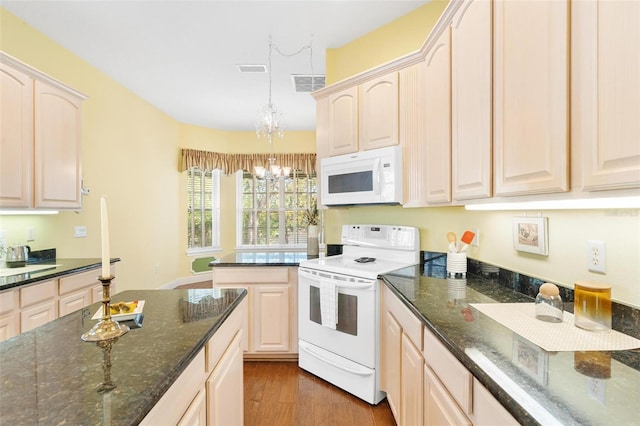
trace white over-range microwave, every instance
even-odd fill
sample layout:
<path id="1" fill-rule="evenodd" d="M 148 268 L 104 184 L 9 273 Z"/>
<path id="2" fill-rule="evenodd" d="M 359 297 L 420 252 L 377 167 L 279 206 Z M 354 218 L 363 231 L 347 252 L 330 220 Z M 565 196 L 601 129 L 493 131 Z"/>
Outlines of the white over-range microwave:
<path id="1" fill-rule="evenodd" d="M 321 160 L 321 204 L 328 206 L 376 204 L 401 204 L 403 199 L 402 152 L 400 145 L 325 158 Z"/>

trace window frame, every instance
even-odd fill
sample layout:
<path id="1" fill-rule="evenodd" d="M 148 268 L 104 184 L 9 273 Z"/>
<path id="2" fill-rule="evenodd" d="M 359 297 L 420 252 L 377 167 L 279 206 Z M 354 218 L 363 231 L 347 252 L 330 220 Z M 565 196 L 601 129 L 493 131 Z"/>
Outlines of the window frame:
<path id="1" fill-rule="evenodd" d="M 243 181 L 245 173 L 253 176 L 255 182 L 256 178 L 252 173 L 242 170 L 236 171 L 236 250 L 241 251 L 254 251 L 258 250 L 265 251 L 280 251 L 284 250 L 299 251 L 305 250 L 307 246 L 306 238 L 296 244 L 256 244 L 254 245 L 242 244 L 243 234 Z M 286 191 L 280 189 L 279 196 L 279 206 L 278 211 L 281 215 L 286 209 L 284 208 Z M 279 220 L 279 235 L 285 235 L 286 227 L 286 221 Z M 284 177 L 281 178 L 280 188 L 284 188 Z M 317 201 L 317 174 L 316 177 L 316 191 L 315 198 Z M 292 171 L 294 175 L 304 172 Z M 255 184 L 253 195 L 255 196 Z M 321 228 L 321 222 L 317 226 Z M 307 209 L 299 209 L 303 211 Z"/>
<path id="2" fill-rule="evenodd" d="M 189 219 L 189 214 L 191 207 L 188 202 L 191 189 L 189 184 L 190 180 L 190 173 L 196 170 L 206 174 L 210 172 L 212 181 L 211 189 L 212 205 L 211 212 L 212 228 L 212 245 L 203 247 L 190 247 L 189 232 L 187 229 L 187 255 L 197 255 L 208 254 L 221 251 L 220 210 L 220 176 L 221 172 L 218 168 L 211 171 L 204 170 L 194 167 L 187 170 L 187 193 L 187 226 L 193 228 L 193 224 Z M 200 209 L 203 215 L 206 209 Z M 201 203 L 202 207 L 206 204 Z"/>

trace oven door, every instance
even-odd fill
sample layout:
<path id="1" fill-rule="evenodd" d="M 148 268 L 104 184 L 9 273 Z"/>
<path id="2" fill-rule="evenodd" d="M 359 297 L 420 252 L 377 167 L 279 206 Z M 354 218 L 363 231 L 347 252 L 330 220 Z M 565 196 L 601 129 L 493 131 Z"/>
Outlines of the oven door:
<path id="1" fill-rule="evenodd" d="M 378 300 L 376 288 L 378 280 L 374 279 L 361 278 L 321 271 L 300 267 L 298 271 L 298 289 L 299 301 L 298 305 L 299 337 L 302 340 L 370 368 L 375 369 L 376 363 L 378 322 L 377 309 Z M 337 323 L 335 329 L 323 326 L 321 320 L 320 291 L 320 280 L 330 280 L 336 283 L 337 291 Z"/>

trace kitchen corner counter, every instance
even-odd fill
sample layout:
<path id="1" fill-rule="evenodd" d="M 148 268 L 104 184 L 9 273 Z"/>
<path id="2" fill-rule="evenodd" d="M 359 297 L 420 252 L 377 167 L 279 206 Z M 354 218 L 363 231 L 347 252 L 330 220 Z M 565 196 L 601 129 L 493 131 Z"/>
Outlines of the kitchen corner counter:
<path id="1" fill-rule="evenodd" d="M 105 376 L 104 351 L 94 343 L 81 341 L 81 336 L 97 322 L 90 319 L 99 307 L 98 303 L 0 343 L 0 424 L 103 424 L 108 418 L 112 425 L 134 425 L 140 422 L 209 340 L 246 295 L 246 289 L 191 290 L 165 290 L 125 291 L 114 296 L 113 301 L 145 300 L 143 326 L 132 330 L 115 340 L 111 348 L 111 378 L 117 387 L 111 392 L 99 393 L 98 388 Z"/>
<path id="2" fill-rule="evenodd" d="M 304 251 L 263 251 L 261 252 L 238 252 L 232 253 L 220 259 L 210 262 L 208 266 L 215 267 L 252 267 L 277 266 L 296 267 L 301 262 L 315 257 L 310 256 Z"/>
<path id="3" fill-rule="evenodd" d="M 521 424 L 579 424 L 583 425 L 638 424 L 637 404 L 640 397 L 640 354 L 639 350 L 597 352 L 546 352 L 468 305 L 472 303 L 534 303 L 533 298 L 502 286 L 491 280 L 478 275 L 468 275 L 466 279 L 445 279 L 444 266 L 425 272 L 428 262 L 424 265 L 408 268 L 382 276 L 386 285 L 440 340 L 453 355 L 466 367 Z M 586 360 L 591 369 L 584 370 L 584 364 L 577 365 Z"/>
<path id="4" fill-rule="evenodd" d="M 57 258 L 34 264 L 29 264 L 29 266 L 35 265 L 42 266 L 50 265 L 50 268 L 36 271 L 2 277 L 0 277 L 0 291 L 33 283 L 62 277 L 68 275 L 82 272 L 101 267 L 101 258 Z M 121 258 L 111 258 L 111 264 L 119 262 Z"/>

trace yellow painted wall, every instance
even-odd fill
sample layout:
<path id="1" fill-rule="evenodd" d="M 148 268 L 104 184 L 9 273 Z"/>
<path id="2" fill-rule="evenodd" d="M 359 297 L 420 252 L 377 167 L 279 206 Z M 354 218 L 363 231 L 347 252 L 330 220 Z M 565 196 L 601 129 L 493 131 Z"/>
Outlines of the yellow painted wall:
<path id="1" fill-rule="evenodd" d="M 469 212 L 462 207 L 437 207 L 413 209 L 398 207 L 375 207 L 333 208 L 325 211 L 325 238 L 328 243 L 339 243 L 341 224 L 362 223 L 396 224 L 419 227 L 421 232 L 421 249 L 445 252 L 447 248 L 446 233 L 453 230 L 459 236 L 467 229 L 476 227 L 480 229 L 480 247 L 469 249 L 468 256 L 572 288 L 576 280 L 589 280 L 611 284 L 613 298 L 640 308 L 640 210 L 609 210 L 604 209 L 584 211 L 545 211 L 525 212 L 532 215 L 541 215 L 549 217 L 549 256 L 519 253 L 512 248 L 512 216 L 526 215 L 524 212 Z M 342 47 L 327 52 L 327 82 L 336 82 L 415 51 L 420 47 L 446 2 L 428 4 L 405 16 Z M 605 240 L 607 253 L 607 271 L 606 275 L 588 272 L 586 240 Z M 424 31 L 415 30 L 420 26 Z"/>
<path id="2" fill-rule="evenodd" d="M 331 84 L 398 58 L 415 51 L 419 50 L 448 3 L 448 0 L 434 0 L 401 17 L 373 31 L 338 48 L 326 50 L 326 78 L 327 84 Z"/>

